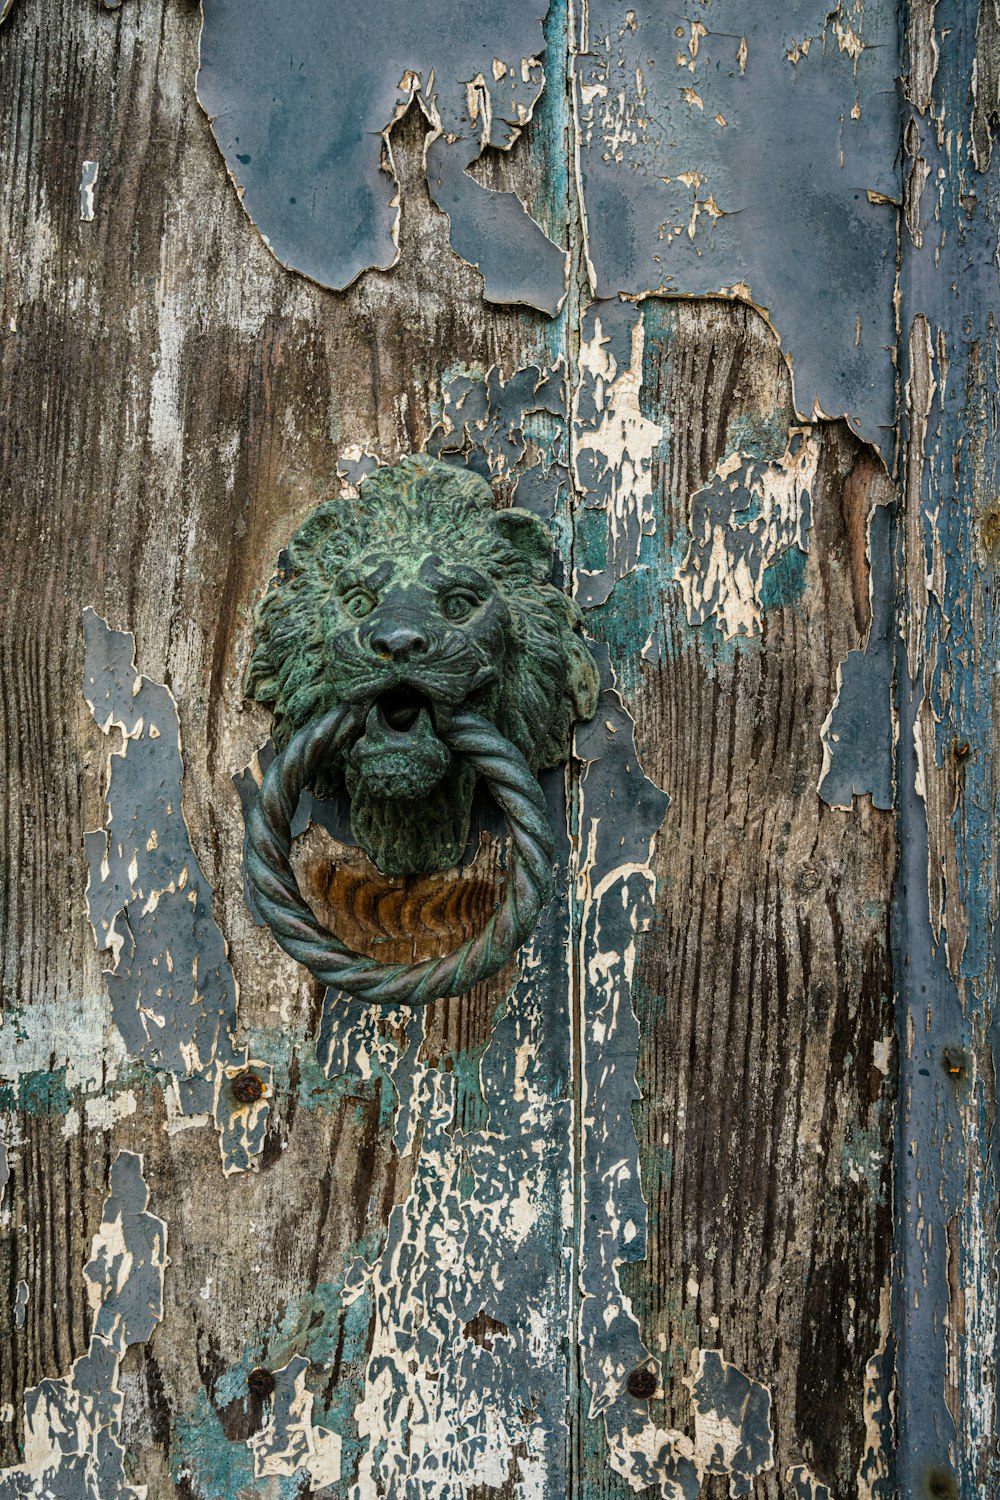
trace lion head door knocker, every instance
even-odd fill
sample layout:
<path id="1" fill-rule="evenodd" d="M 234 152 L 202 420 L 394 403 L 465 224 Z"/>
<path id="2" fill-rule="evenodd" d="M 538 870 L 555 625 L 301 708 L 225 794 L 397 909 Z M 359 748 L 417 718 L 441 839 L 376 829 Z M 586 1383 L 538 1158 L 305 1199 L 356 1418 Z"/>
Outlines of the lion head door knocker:
<path id="1" fill-rule="evenodd" d="M 577 629 L 580 610 L 551 580 L 553 552 L 548 528 L 524 509 L 493 510 L 490 486 L 476 474 L 418 455 L 371 473 L 357 497 L 322 503 L 296 532 L 255 615 L 255 644 L 247 679 L 247 695 L 274 711 L 273 740 L 278 751 L 247 819 L 247 875 L 256 903 L 280 945 L 324 983 L 370 1001 L 415 1005 L 464 991 L 502 968 L 530 934 L 553 889 L 553 838 L 536 772 L 567 760 L 573 721 L 593 716 L 598 695 L 598 671 Z M 503 897 L 479 934 L 449 954 L 410 964 L 385 964 L 352 952 L 322 927 L 300 893 L 290 862 L 291 822 L 305 788 L 322 797 L 344 790 L 349 798 L 352 834 L 380 871 L 392 875 L 433 873 L 458 864 L 468 839 L 473 795 L 481 779 L 504 814 L 511 845 Z"/>

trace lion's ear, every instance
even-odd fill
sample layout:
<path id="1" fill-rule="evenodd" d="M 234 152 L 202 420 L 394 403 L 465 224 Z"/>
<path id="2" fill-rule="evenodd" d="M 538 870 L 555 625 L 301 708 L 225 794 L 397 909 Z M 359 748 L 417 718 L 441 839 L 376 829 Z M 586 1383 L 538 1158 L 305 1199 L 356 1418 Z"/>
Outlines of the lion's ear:
<path id="1" fill-rule="evenodd" d="M 550 580 L 553 561 L 553 541 L 548 528 L 542 520 L 531 512 L 519 507 L 493 512 L 494 525 L 506 543 L 529 563 L 534 578 L 541 583 Z"/>

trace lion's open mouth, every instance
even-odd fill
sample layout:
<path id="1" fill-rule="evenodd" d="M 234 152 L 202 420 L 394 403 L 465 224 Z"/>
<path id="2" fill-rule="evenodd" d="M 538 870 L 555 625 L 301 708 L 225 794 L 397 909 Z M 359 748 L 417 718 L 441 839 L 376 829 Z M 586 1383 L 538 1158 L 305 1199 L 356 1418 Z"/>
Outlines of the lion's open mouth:
<path id="1" fill-rule="evenodd" d="M 363 732 L 351 751 L 351 763 L 370 793 L 382 799 L 412 799 L 428 795 L 440 781 L 451 763 L 451 753 L 436 732 L 433 701 L 419 690 L 406 685 L 398 685 L 375 698 L 367 712 Z"/>
<path id="2" fill-rule="evenodd" d="M 432 704 L 425 695 L 414 689 L 404 686 L 400 686 L 382 693 L 375 701 L 374 707 L 383 726 L 399 733 L 407 733 L 415 727 L 422 714 L 427 714 L 428 728 L 433 719 Z"/>

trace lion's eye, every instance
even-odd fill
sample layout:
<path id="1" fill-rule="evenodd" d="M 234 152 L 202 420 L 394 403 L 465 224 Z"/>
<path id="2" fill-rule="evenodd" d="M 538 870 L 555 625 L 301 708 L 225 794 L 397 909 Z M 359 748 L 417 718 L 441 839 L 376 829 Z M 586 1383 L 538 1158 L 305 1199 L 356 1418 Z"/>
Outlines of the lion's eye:
<path id="1" fill-rule="evenodd" d="M 477 596 L 468 591 L 460 590 L 453 590 L 446 594 L 441 601 L 441 608 L 445 618 L 452 622 L 461 622 L 469 618 L 481 602 Z"/>
<path id="2" fill-rule="evenodd" d="M 376 601 L 372 595 L 362 590 L 356 590 L 345 596 L 343 603 L 346 612 L 351 618 L 359 619 L 369 614 L 375 606 Z"/>

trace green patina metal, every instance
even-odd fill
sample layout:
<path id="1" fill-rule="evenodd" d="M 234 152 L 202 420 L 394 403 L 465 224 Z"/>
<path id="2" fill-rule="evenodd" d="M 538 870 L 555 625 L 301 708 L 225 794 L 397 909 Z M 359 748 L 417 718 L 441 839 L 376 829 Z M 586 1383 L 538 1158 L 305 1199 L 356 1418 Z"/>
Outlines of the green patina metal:
<path id="1" fill-rule="evenodd" d="M 247 870 L 254 896 L 283 946 L 325 981 L 370 998 L 416 1003 L 463 990 L 504 965 L 529 934 L 551 892 L 551 835 L 537 773 L 567 760 L 573 722 L 594 715 L 598 688 L 597 668 L 578 630 L 580 610 L 552 581 L 553 544 L 546 524 L 527 509 L 494 510 L 491 488 L 481 476 L 420 454 L 368 475 L 357 496 L 326 502 L 297 530 L 255 615 L 255 648 L 247 676 L 247 694 L 273 710 L 276 757 L 248 822 Z M 350 953 L 320 928 L 302 900 L 289 863 L 292 821 L 300 794 L 308 788 L 321 797 L 347 791 L 353 836 L 386 875 L 432 874 L 457 864 L 467 844 L 475 785 L 482 778 L 504 813 L 514 848 L 504 900 L 482 934 L 447 959 L 382 967 Z"/>
<path id="2" fill-rule="evenodd" d="M 519 750 L 534 773 L 567 760 L 573 721 L 594 714 L 598 678 L 588 648 L 576 631 L 581 619 L 577 605 L 551 581 L 553 548 L 547 525 L 526 509 L 493 510 L 491 488 L 479 475 L 417 454 L 369 475 L 356 498 L 346 497 L 320 505 L 293 536 L 255 616 L 255 647 L 247 678 L 247 695 L 274 711 L 273 742 L 282 751 L 296 731 L 342 704 L 349 705 L 358 734 L 351 748 L 321 766 L 314 791 L 321 797 L 347 788 L 353 834 L 379 869 L 388 874 L 428 873 L 449 868 L 460 859 L 467 840 L 475 778 L 468 767 L 456 762 L 440 735 L 458 709 L 470 710 L 489 720 Z"/>

